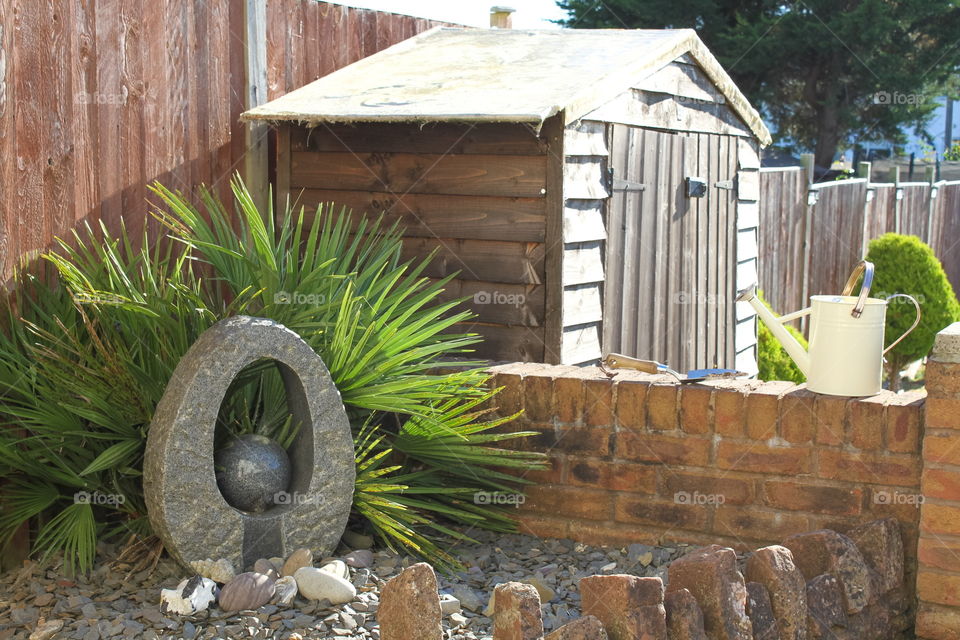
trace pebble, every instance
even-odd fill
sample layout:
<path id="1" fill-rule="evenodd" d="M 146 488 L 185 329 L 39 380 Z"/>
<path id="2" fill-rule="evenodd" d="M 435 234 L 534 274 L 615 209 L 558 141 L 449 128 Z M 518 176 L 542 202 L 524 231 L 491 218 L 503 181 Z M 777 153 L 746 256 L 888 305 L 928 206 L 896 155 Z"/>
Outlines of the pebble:
<path id="1" fill-rule="evenodd" d="M 376 618 L 380 588 L 390 578 L 418 560 L 382 549 L 363 549 L 364 539 L 353 539 L 333 558 L 317 562 L 326 566 L 337 560 L 336 571 L 345 571 L 354 594 L 341 604 L 295 597 L 291 605 L 266 604 L 254 612 L 223 613 L 214 603 L 208 610 L 194 616 L 162 615 L 157 604 L 160 590 L 180 583 L 190 573 L 164 557 L 152 573 L 100 562 L 88 577 L 65 578 L 56 569 L 29 562 L 25 568 L 0 575 L 0 602 L 11 603 L 6 611 L 0 606 L 0 618 L 32 620 L 25 629 L 38 632 L 44 618 L 64 625 L 53 637 L 77 640 L 119 639 L 168 640 L 211 640 L 215 638 L 298 640 L 309 639 L 380 640 Z M 665 577 L 667 564 L 690 549 L 680 544 L 662 547 L 636 544 L 625 548 L 595 547 L 566 540 L 541 540 L 516 534 L 506 535 L 472 531 L 470 535 L 480 544 L 457 543 L 455 554 L 464 564 L 464 571 L 451 575 L 437 573 L 446 640 L 491 640 L 492 620 L 482 614 L 496 585 L 513 581 L 531 584 L 540 592 L 546 634 L 581 615 L 577 583 L 581 577 L 603 573 L 613 563 L 613 572 Z M 118 555 L 112 545 L 102 545 L 99 557 L 107 562 Z M 14 637 L 27 638 L 27 631 Z"/>

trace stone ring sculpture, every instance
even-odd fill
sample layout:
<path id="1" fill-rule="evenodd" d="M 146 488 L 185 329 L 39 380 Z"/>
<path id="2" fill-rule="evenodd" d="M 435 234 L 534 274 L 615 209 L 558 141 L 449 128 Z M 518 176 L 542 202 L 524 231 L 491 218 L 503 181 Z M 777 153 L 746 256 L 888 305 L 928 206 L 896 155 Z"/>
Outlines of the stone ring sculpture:
<path id="1" fill-rule="evenodd" d="M 236 566 L 249 567 L 259 558 L 284 557 L 297 548 L 308 547 L 321 557 L 332 552 L 343 533 L 351 509 L 355 480 L 355 460 L 351 430 L 341 398 L 322 359 L 296 333 L 271 320 L 246 316 L 236 316 L 220 321 L 201 335 L 180 361 L 156 410 L 148 435 L 144 465 L 144 490 L 150 523 L 170 554 L 183 565 L 208 558 L 226 558 Z M 259 513 L 244 512 L 230 505 L 219 489 L 214 468 L 214 435 L 219 410 L 232 381 L 246 366 L 261 360 L 276 360 L 284 383 L 289 410 L 300 427 L 287 453 L 292 467 L 287 499 Z"/>

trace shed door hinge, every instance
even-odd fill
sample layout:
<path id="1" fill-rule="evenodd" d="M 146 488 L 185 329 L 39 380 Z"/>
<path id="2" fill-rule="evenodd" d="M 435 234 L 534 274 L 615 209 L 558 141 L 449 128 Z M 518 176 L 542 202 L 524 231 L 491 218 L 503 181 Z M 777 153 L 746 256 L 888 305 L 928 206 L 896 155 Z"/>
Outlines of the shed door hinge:
<path id="1" fill-rule="evenodd" d="M 726 180 L 716 182 L 714 186 L 720 189 L 731 190 L 735 189 L 735 181 L 732 179 Z"/>
<path id="2" fill-rule="evenodd" d="M 612 167 L 608 169 L 608 188 L 612 191 L 630 191 L 637 192 L 644 191 L 646 187 L 646 184 L 620 179 L 615 177 L 615 171 Z"/>

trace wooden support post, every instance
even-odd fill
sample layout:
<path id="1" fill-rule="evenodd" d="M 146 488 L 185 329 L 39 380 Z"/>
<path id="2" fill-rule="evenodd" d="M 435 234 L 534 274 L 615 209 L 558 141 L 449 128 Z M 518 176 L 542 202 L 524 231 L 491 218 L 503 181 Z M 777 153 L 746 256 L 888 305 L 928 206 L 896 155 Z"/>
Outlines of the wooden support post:
<path id="1" fill-rule="evenodd" d="M 924 180 L 928 184 L 927 195 L 927 200 L 928 210 L 926 224 L 924 241 L 932 247 L 935 241 L 933 230 L 933 225 L 935 204 L 934 200 L 935 178 L 935 169 L 933 165 L 929 165 L 925 167 Z"/>
<path id="2" fill-rule="evenodd" d="M 245 0 L 244 5 L 246 31 L 245 36 L 245 108 L 250 109 L 266 102 L 267 98 L 266 5 L 266 0 Z M 269 170 L 268 143 L 269 125 L 259 122 L 247 122 L 245 132 L 244 179 L 254 201 L 263 216 L 268 215 L 269 190 Z"/>
<path id="3" fill-rule="evenodd" d="M 545 299 L 545 321 L 543 362 L 550 364 L 561 364 L 563 329 L 562 315 L 563 287 L 563 257 L 564 253 L 563 232 L 563 209 L 564 205 L 563 174 L 565 161 L 564 142 L 564 128 L 561 114 L 551 118 L 544 123 L 541 135 L 545 137 L 547 142 L 547 162 L 545 192 L 546 215 L 545 230 L 545 261 L 547 277 Z"/>
<path id="4" fill-rule="evenodd" d="M 814 155 L 807 153 L 805 154 L 801 154 L 800 160 L 801 166 L 805 169 L 808 185 L 813 184 L 815 176 L 814 173 Z"/>
<path id="5" fill-rule="evenodd" d="M 896 165 L 891 169 L 891 180 L 894 184 L 895 191 L 894 194 L 894 215 L 895 219 L 894 230 L 897 234 L 901 233 L 901 201 L 899 197 L 900 181 L 900 167 Z"/>
<path id="6" fill-rule="evenodd" d="M 867 194 L 864 203 L 864 211 L 861 238 L 861 255 L 865 257 L 868 251 L 869 237 L 869 221 L 868 212 L 870 208 L 869 199 L 871 185 L 872 163 L 863 161 L 858 164 L 857 171 L 857 177 L 866 179 Z"/>

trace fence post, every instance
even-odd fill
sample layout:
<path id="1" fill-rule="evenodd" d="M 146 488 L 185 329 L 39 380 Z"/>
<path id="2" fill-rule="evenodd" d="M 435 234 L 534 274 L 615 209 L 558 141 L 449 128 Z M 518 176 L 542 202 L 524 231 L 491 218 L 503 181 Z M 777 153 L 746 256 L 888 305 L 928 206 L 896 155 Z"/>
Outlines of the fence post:
<path id="1" fill-rule="evenodd" d="M 928 185 L 927 192 L 927 199 L 928 211 L 925 229 L 925 234 L 924 241 L 932 247 L 934 239 L 933 234 L 933 220 L 935 204 L 934 203 L 935 191 L 934 187 L 935 179 L 935 168 L 931 165 L 925 166 L 925 173 L 924 178 Z"/>
<path id="2" fill-rule="evenodd" d="M 245 109 L 250 109 L 267 102 L 266 0 L 244 0 L 244 22 L 246 26 L 244 51 L 245 59 Z M 259 122 L 247 122 L 245 132 L 244 178 L 254 202 L 263 215 L 267 215 L 269 194 L 269 172 L 268 143 L 269 125 Z"/>
<path id="3" fill-rule="evenodd" d="M 866 180 L 866 191 L 864 205 L 862 230 L 861 231 L 861 256 L 865 257 L 868 251 L 870 222 L 868 215 L 870 207 L 871 195 L 872 163 L 865 161 L 858 163 L 857 176 Z"/>
<path id="4" fill-rule="evenodd" d="M 805 201 L 804 228 L 804 255 L 802 281 L 802 294 L 801 299 L 805 305 L 810 296 L 810 265 L 812 258 L 811 244 L 812 240 L 812 229 L 813 207 L 810 202 L 810 196 L 814 179 L 814 154 L 801 154 L 800 161 L 805 173 L 807 188 Z M 807 328 L 807 318 L 803 317 L 800 322 L 800 330 L 806 334 Z"/>
<path id="5" fill-rule="evenodd" d="M 901 231 L 901 210 L 900 171 L 900 167 L 895 165 L 891 170 L 891 179 L 894 184 L 894 231 L 899 234 Z"/>

